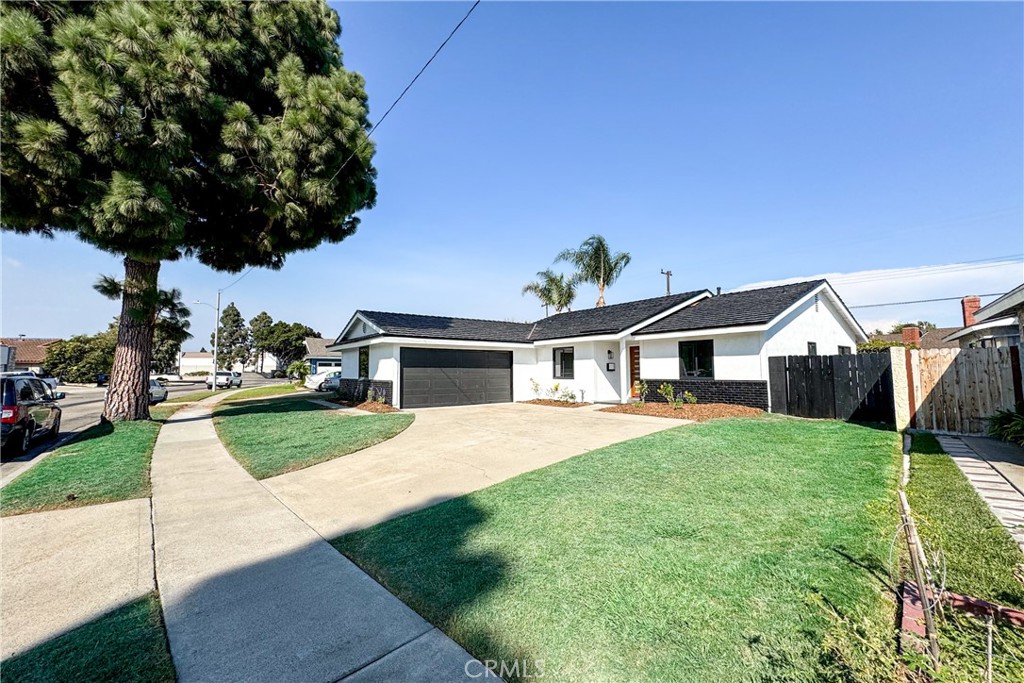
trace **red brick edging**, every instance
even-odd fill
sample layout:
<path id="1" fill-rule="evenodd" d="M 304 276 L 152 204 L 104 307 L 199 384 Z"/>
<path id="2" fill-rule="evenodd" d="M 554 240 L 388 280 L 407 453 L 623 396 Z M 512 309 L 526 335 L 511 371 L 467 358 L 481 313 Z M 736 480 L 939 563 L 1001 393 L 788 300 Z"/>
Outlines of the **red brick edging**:
<path id="1" fill-rule="evenodd" d="M 993 616 L 995 619 L 1005 621 L 1018 628 L 1024 628 L 1024 610 L 999 605 L 980 599 L 946 591 L 943 595 L 943 601 L 952 608 L 980 617 Z M 901 628 L 920 637 L 925 637 L 924 616 L 923 607 L 917 586 L 914 582 L 904 581 L 901 585 L 902 617 Z"/>

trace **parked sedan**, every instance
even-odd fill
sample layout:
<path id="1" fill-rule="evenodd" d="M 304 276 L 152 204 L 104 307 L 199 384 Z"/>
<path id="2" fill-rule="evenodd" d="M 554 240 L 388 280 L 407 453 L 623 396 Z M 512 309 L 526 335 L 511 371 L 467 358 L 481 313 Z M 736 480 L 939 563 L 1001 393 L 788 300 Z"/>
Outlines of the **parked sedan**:
<path id="1" fill-rule="evenodd" d="M 64 392 L 52 392 L 48 385 L 34 377 L 12 377 L 0 379 L 0 396 L 2 396 L 2 413 L 0 413 L 0 447 L 6 456 L 12 450 L 24 452 L 29 449 L 33 440 L 43 435 L 54 439 L 60 432 L 61 410 L 56 401 L 65 397 Z"/>
<path id="2" fill-rule="evenodd" d="M 149 379 L 149 399 L 150 405 L 155 405 L 167 400 L 168 396 L 168 389 L 156 379 Z"/>
<path id="3" fill-rule="evenodd" d="M 341 371 L 330 371 L 332 372 L 319 373 L 315 375 L 308 376 L 304 383 L 305 387 L 319 391 L 330 391 L 335 390 L 339 387 L 341 375 Z"/>

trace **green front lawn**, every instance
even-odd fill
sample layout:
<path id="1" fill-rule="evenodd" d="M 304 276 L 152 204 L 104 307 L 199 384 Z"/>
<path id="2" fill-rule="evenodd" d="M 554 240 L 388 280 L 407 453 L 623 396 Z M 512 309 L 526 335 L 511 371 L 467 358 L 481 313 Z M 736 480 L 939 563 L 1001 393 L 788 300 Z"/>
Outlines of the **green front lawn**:
<path id="1" fill-rule="evenodd" d="M 150 409 L 152 420 L 111 424 L 99 424 L 85 430 L 74 439 L 51 453 L 43 460 L 0 490 L 0 512 L 2 516 L 148 497 L 150 493 L 149 469 L 152 453 L 162 422 L 181 406 L 158 406 Z"/>
<path id="2" fill-rule="evenodd" d="M 178 396 L 169 397 L 165 403 L 182 403 L 199 401 L 214 395 L 215 393 L 222 393 L 227 390 L 220 390 L 219 392 L 215 392 L 210 390 L 202 390 L 200 391 L 194 392 Z"/>
<path id="3" fill-rule="evenodd" d="M 17 656 L 7 659 L 0 664 L 4 683 L 54 683 L 66 681 L 132 681 L 136 683 L 174 683 L 175 673 L 166 642 L 158 597 L 153 593 L 98 619 Z"/>
<path id="4" fill-rule="evenodd" d="M 294 398 L 219 405 L 214 411 L 214 423 L 220 438 L 229 452 L 254 478 L 263 479 L 306 467 L 360 450 L 394 437 L 412 423 L 414 416 L 408 413 L 353 415 Z"/>
<path id="5" fill-rule="evenodd" d="M 681 427 L 603 448 L 335 540 L 335 546 L 478 658 L 506 662 L 506 679 L 514 660 L 542 667 L 546 681 L 735 681 L 892 680 L 895 669 L 893 600 L 884 587 L 889 542 L 895 529 L 895 488 L 900 457 L 897 434 L 844 423 L 767 417 L 760 419 L 733 419 Z"/>
<path id="6" fill-rule="evenodd" d="M 279 384 L 268 385 L 245 390 L 233 394 L 224 401 L 226 403 L 242 400 L 255 398 L 276 396 L 294 393 L 299 389 L 290 383 Z"/>
<path id="7" fill-rule="evenodd" d="M 1024 555 L 953 461 L 942 449 L 935 438 L 928 434 L 915 434 L 911 454 L 911 474 L 907 494 L 924 545 L 930 556 L 940 549 L 945 560 L 946 586 L 948 590 L 1017 608 L 1024 608 L 1024 584 L 1014 576 L 1018 570 L 1024 575 Z M 947 611 L 947 618 L 939 621 L 940 649 L 949 680 L 961 681 L 981 680 L 978 669 L 985 664 L 986 635 L 984 622 Z M 1024 665 L 1024 632 L 1004 625 L 996 628 L 994 639 L 994 681 L 1020 681 Z"/>

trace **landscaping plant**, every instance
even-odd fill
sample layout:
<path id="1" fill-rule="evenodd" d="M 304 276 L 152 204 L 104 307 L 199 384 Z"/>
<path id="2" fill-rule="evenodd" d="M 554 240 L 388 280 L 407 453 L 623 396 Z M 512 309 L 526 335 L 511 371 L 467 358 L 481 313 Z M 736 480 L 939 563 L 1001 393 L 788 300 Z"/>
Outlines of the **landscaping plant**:
<path id="1" fill-rule="evenodd" d="M 287 371 L 288 375 L 291 376 L 297 377 L 299 384 L 303 383 L 308 376 L 310 371 L 310 367 L 305 361 L 294 361 L 288 366 Z"/>
<path id="2" fill-rule="evenodd" d="M 639 405 L 644 405 L 649 389 L 648 383 L 643 380 L 639 380 L 633 383 L 637 395 Z"/>
<path id="3" fill-rule="evenodd" d="M 1019 403 L 1014 410 L 1007 409 L 999 410 L 991 417 L 986 420 L 988 424 L 987 430 L 989 435 L 996 438 L 1024 446 L 1024 403 Z"/>
<path id="4" fill-rule="evenodd" d="M 684 399 L 676 399 L 674 388 L 670 383 L 663 383 L 658 388 L 658 393 L 671 405 L 673 409 L 678 409 L 683 405 L 684 401 L 688 403 L 692 401 L 686 400 L 685 395 L 690 393 L 685 391 L 684 395 Z M 696 399 L 694 396 L 692 403 L 696 403 Z"/>

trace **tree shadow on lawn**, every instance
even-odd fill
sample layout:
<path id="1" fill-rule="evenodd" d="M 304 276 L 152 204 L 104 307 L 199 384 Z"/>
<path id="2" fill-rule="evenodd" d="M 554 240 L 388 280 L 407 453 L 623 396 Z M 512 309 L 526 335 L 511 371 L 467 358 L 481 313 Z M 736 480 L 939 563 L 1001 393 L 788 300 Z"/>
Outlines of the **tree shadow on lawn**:
<path id="1" fill-rule="evenodd" d="M 510 575 L 509 560 L 498 552 L 472 547 L 473 529 L 488 522 L 490 515 L 466 497 L 450 499 L 333 540 L 331 544 L 423 617 L 441 630 L 510 683 L 536 677 L 539 664 L 544 658 L 513 642 L 508 633 L 463 617 L 471 607 L 497 589 L 506 585 Z M 500 624 L 502 615 L 495 615 L 493 622 Z"/>

